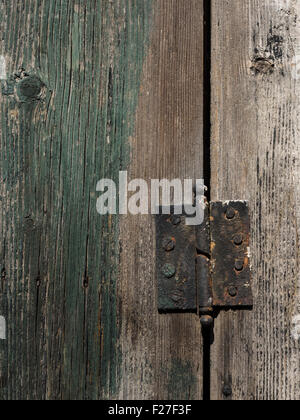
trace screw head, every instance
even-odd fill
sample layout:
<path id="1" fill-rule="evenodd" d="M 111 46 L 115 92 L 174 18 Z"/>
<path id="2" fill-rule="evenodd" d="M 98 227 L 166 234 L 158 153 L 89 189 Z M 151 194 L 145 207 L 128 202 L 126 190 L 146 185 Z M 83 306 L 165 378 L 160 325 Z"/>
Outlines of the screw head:
<path id="1" fill-rule="evenodd" d="M 174 250 L 175 246 L 175 240 L 172 238 L 165 238 L 163 241 L 163 247 L 165 251 L 169 252 L 173 250 Z"/>
<path id="2" fill-rule="evenodd" d="M 234 243 L 235 245 L 240 246 L 243 242 L 243 235 L 241 234 L 237 234 L 234 238 Z"/>
<path id="3" fill-rule="evenodd" d="M 175 226 L 179 225 L 181 222 L 181 216 L 179 215 L 173 215 L 171 218 L 171 223 Z"/>
<path id="4" fill-rule="evenodd" d="M 244 261 L 242 260 L 236 260 L 235 265 L 235 269 L 238 271 L 242 271 L 244 267 Z"/>
<path id="5" fill-rule="evenodd" d="M 175 276 L 176 272 L 176 269 L 174 265 L 172 264 L 168 263 L 164 265 L 162 269 L 162 273 L 165 277 L 169 279 Z"/>
<path id="6" fill-rule="evenodd" d="M 227 212 L 226 210 L 226 215 L 227 219 L 232 220 L 235 216 L 235 211 L 232 207 L 228 207 Z"/>
<path id="7" fill-rule="evenodd" d="M 238 291 L 236 287 L 235 286 L 231 286 L 228 290 L 230 296 L 232 297 L 236 297 L 238 293 Z"/>

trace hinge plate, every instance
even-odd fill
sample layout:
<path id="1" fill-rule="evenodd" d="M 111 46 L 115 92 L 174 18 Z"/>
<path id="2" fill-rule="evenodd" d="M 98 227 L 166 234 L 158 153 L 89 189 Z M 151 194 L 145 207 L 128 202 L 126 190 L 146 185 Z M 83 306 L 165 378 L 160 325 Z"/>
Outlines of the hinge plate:
<path id="1" fill-rule="evenodd" d="M 246 202 L 232 201 L 224 204 L 220 202 L 211 203 L 210 211 L 211 251 L 211 274 L 213 293 L 213 305 L 217 307 L 245 307 L 253 305 L 253 301 L 250 280 L 250 242 L 249 244 L 250 228 L 249 210 Z"/>
<path id="2" fill-rule="evenodd" d="M 234 201 L 224 203 L 214 201 L 206 207 L 205 216 L 202 226 L 187 226 L 185 214 L 179 216 L 174 214 L 174 207 L 168 215 L 156 215 L 157 259 L 158 299 L 158 311 L 163 312 L 197 312 L 200 307 L 215 307 L 238 308 L 251 307 L 253 303 L 250 281 L 249 238 L 250 233 L 249 210 L 246 202 Z"/>
<path id="3" fill-rule="evenodd" d="M 196 281 L 195 258 L 195 247 L 196 239 L 195 228 L 186 224 L 185 221 L 186 215 L 178 216 L 171 210 L 171 215 L 160 215 L 156 217 L 157 241 L 157 264 L 158 286 L 158 308 L 160 312 L 175 312 L 179 311 L 196 312 L 197 308 L 196 301 Z"/>

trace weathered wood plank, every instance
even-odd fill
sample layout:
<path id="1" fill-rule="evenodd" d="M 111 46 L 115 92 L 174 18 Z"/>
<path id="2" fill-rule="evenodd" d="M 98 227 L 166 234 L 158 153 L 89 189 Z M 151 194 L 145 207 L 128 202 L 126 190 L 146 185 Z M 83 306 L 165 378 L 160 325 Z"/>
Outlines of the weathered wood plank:
<path id="1" fill-rule="evenodd" d="M 129 172 L 129 179 L 140 178 L 147 180 L 162 178 L 202 178 L 203 172 L 203 2 L 198 0 L 158 0 L 155 4 L 150 48 L 144 67 L 138 110 L 136 116 L 136 126 L 135 133 L 131 140 L 132 151 Z M 123 358 L 120 393 L 120 398 L 173 399 L 202 399 L 202 344 L 200 322 L 196 315 L 158 315 L 157 310 L 157 301 L 155 267 L 155 233 L 154 218 L 150 216 L 132 216 L 121 219 L 121 236 L 122 245 L 119 298 L 122 309 L 122 332 L 120 340 Z"/>
<path id="2" fill-rule="evenodd" d="M 103 177 L 117 179 L 119 169 L 125 166 L 128 154 L 127 141 L 132 132 L 142 69 L 150 26 L 152 0 L 91 0 L 18 0 L 14 1 L 2 0 L 0 6 L 1 13 L 0 72 L 2 90 L 0 110 L 1 207 L 0 282 L 0 315 L 4 317 L 7 325 L 7 340 L 0 340 L 0 399 L 96 399 L 118 395 L 121 367 L 121 357 L 118 340 L 120 333 L 120 315 L 117 304 L 119 248 L 118 239 L 118 217 L 100 217 L 96 211 L 96 182 Z"/>
<path id="3" fill-rule="evenodd" d="M 252 243 L 253 289 L 255 300 L 255 311 L 246 313 L 223 313 L 217 320 L 212 362 L 213 399 L 300 399 L 299 316 L 299 225 L 300 221 L 299 204 L 300 165 L 299 120 L 299 59 L 300 47 L 299 16 L 300 12 L 299 3 L 293 0 L 238 0 L 234 2 L 213 0 L 212 47 L 212 199 L 249 199 L 252 215 Z"/>

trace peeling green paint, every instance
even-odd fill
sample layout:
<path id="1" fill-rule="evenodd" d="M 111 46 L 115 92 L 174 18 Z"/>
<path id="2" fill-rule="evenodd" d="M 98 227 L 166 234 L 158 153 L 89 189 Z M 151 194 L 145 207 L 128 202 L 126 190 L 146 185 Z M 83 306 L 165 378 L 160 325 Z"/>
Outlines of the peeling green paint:
<path id="1" fill-rule="evenodd" d="M 0 284 L 0 312 L 7 320 L 7 340 L 0 343 L 0 399 L 93 399 L 113 397 L 118 392 L 121 358 L 118 343 L 120 321 L 118 317 L 117 300 L 119 250 L 118 217 L 100 217 L 96 211 L 96 184 L 99 179 L 107 177 L 117 180 L 119 171 L 127 166 L 129 153 L 128 138 L 133 132 L 142 69 L 147 49 L 151 20 L 152 0 L 85 1 L 81 0 L 29 0 L 21 5 L 5 0 L 1 6 L 2 55 L 8 57 L 7 72 L 11 77 L 2 81 L 0 158 L 1 162 L 1 230 L 0 265 L 6 273 Z"/>

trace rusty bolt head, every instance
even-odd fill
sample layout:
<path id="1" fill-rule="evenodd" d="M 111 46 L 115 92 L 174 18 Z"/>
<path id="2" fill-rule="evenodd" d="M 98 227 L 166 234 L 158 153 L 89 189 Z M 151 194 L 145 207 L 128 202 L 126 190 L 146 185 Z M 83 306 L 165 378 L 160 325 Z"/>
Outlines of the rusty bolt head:
<path id="1" fill-rule="evenodd" d="M 163 247 L 165 251 L 169 252 L 173 250 L 174 250 L 175 246 L 175 240 L 172 238 L 165 238 L 163 241 Z"/>
<path id="2" fill-rule="evenodd" d="M 235 269 L 238 271 L 242 271 L 244 267 L 244 261 L 242 260 L 236 260 L 235 263 Z"/>
<path id="3" fill-rule="evenodd" d="M 175 226 L 179 225 L 181 222 L 181 216 L 179 215 L 173 215 L 171 218 L 171 223 Z"/>
<path id="4" fill-rule="evenodd" d="M 169 279 L 175 276 L 176 272 L 176 269 L 174 265 L 169 263 L 168 263 L 164 265 L 162 269 L 162 272 L 165 277 Z"/>
<path id="5" fill-rule="evenodd" d="M 231 286 L 228 290 L 230 296 L 232 297 L 236 297 L 238 293 L 238 291 L 236 287 L 235 286 Z"/>
<path id="6" fill-rule="evenodd" d="M 227 212 L 226 210 L 226 215 L 227 219 L 232 220 L 235 216 L 235 211 L 232 207 L 228 207 Z"/>
<path id="7" fill-rule="evenodd" d="M 243 235 L 241 234 L 237 234 L 234 238 L 234 243 L 235 245 L 240 246 L 243 242 Z"/>

